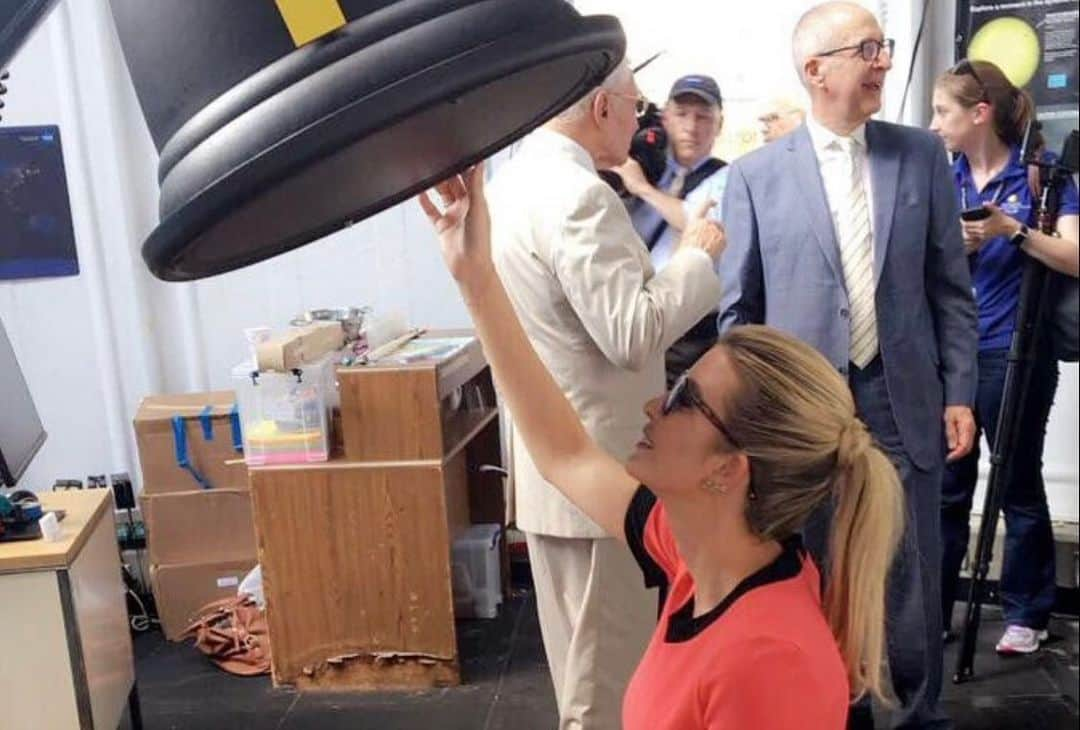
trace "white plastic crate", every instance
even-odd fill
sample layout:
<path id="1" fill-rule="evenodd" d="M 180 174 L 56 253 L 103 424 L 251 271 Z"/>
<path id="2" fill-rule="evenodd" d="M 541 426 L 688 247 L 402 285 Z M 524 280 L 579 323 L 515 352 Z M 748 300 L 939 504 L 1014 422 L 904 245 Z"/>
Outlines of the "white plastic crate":
<path id="1" fill-rule="evenodd" d="M 461 618 L 496 618 L 502 599 L 500 544 L 503 538 L 499 524 L 474 524 L 452 542 L 452 579 L 456 617 Z"/>
<path id="2" fill-rule="evenodd" d="M 319 360 L 291 373 L 255 371 L 250 361 L 237 366 L 232 371 L 243 435 L 245 462 L 249 465 L 257 465 L 320 462 L 328 460 L 330 443 L 328 408 L 335 396 L 334 353 Z"/>

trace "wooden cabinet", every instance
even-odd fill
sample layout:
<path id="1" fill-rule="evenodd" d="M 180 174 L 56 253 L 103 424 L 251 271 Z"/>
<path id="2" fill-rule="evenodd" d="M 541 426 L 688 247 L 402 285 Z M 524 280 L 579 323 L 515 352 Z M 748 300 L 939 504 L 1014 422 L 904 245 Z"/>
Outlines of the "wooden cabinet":
<path id="1" fill-rule="evenodd" d="M 480 464 L 499 464 L 499 428 L 491 379 L 478 342 L 472 337 L 458 352 L 444 358 L 338 369 L 343 449 L 327 463 L 253 468 L 250 475 L 257 534 L 267 600 L 275 685 L 293 685 L 303 689 L 376 689 L 454 685 L 460 682 L 451 585 L 450 547 L 455 536 L 474 522 L 502 522 L 505 509 L 501 480 L 496 473 L 479 471 Z"/>

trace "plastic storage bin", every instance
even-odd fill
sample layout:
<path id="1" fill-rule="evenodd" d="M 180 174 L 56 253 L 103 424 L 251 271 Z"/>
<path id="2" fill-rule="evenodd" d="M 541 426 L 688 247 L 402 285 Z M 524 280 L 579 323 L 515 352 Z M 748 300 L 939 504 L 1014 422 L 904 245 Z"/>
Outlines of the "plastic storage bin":
<path id="1" fill-rule="evenodd" d="M 453 541 L 452 552 L 452 584 L 454 596 L 456 618 L 495 618 L 502 600 L 500 543 L 503 538 L 500 526 L 496 524 L 477 524 L 470 527 L 463 534 Z"/>
<path id="2" fill-rule="evenodd" d="M 328 460 L 330 443 L 329 406 L 335 400 L 334 355 L 330 354 L 316 362 L 290 373 L 256 371 L 250 362 L 239 365 L 232 371 L 242 427 L 245 461 L 248 465 L 260 465 L 321 462 Z"/>

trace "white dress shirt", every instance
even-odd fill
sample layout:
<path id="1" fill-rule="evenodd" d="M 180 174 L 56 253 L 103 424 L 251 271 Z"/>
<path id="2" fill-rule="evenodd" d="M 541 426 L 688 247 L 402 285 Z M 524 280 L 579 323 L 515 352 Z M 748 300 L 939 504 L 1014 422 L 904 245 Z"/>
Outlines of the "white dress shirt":
<path id="1" fill-rule="evenodd" d="M 847 165 L 846 154 L 840 146 L 835 144 L 842 137 L 824 127 L 810 115 L 806 118 L 806 124 L 818 162 L 837 239 L 840 240 L 840 223 L 839 212 L 847 210 L 850 206 L 847 199 L 851 188 L 851 179 Z M 874 204 L 870 165 L 864 123 L 858 126 L 848 137 L 855 141 L 856 154 L 861 154 L 862 176 L 870 220 L 871 236 L 875 235 Z"/>

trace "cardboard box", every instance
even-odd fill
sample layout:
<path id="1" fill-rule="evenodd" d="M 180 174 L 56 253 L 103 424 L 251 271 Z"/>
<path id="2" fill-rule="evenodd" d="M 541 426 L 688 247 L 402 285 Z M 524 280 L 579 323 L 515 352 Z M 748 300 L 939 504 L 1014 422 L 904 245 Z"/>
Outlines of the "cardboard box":
<path id="1" fill-rule="evenodd" d="M 341 323 L 334 321 L 320 321 L 292 330 L 288 333 L 256 345 L 256 356 L 258 369 L 264 371 L 288 372 L 319 360 L 329 353 L 339 349 L 344 345 L 345 334 Z"/>
<path id="2" fill-rule="evenodd" d="M 151 566 L 150 570 L 153 592 L 162 629 L 167 639 L 176 641 L 200 608 L 213 601 L 236 595 L 239 583 L 256 564 L 255 559 L 178 565 Z"/>
<path id="3" fill-rule="evenodd" d="M 184 418 L 188 460 L 195 470 L 215 488 L 230 489 L 248 489 L 247 469 L 243 461 L 243 454 L 234 449 L 231 414 L 236 399 L 233 390 L 195 393 L 147 396 L 141 403 L 133 422 L 143 477 L 143 493 L 148 495 L 199 489 L 200 485 L 192 474 L 178 465 L 172 419 L 178 415 Z M 204 432 L 202 415 L 207 408 L 211 439 L 207 439 Z"/>
<path id="4" fill-rule="evenodd" d="M 145 496 L 141 498 L 141 507 L 147 530 L 149 561 L 155 565 L 185 564 L 255 559 L 257 552 L 250 491 L 213 489 Z"/>

